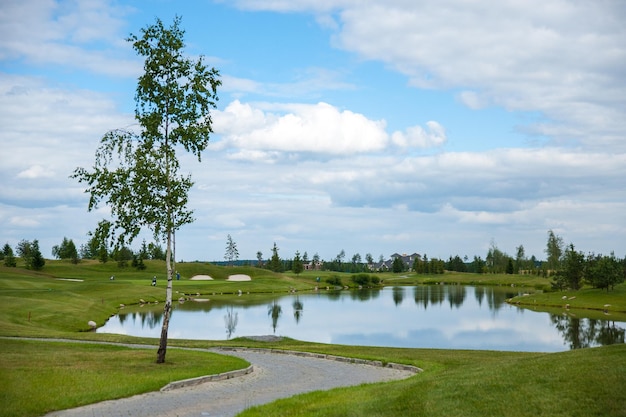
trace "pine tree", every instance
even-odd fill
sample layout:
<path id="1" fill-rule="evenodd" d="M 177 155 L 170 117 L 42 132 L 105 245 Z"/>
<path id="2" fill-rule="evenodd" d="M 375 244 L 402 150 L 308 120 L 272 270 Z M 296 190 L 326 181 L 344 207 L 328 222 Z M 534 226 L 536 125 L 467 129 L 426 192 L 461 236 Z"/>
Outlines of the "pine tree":
<path id="1" fill-rule="evenodd" d="M 292 269 L 295 274 L 298 275 L 304 270 L 304 267 L 302 259 L 301 260 L 299 251 L 296 251 L 293 261 Z"/>
<path id="2" fill-rule="evenodd" d="M 282 262 L 280 258 L 279 259 L 278 250 L 279 250 L 276 245 L 276 243 L 274 243 L 274 245 L 272 249 L 272 256 L 269 263 L 269 269 L 274 272 L 282 272 Z"/>

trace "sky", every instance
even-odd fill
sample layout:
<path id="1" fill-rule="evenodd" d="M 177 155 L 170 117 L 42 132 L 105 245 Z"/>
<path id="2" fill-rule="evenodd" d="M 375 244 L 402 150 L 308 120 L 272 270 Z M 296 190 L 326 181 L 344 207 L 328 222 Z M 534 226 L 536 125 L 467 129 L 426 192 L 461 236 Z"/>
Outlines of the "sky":
<path id="1" fill-rule="evenodd" d="M 160 19 L 169 27 L 175 16 L 181 16 L 188 57 L 204 56 L 206 62 L 220 71 L 219 101 L 212 113 L 214 133 L 201 161 L 181 153 L 182 170 L 195 180 L 188 201 L 196 220 L 176 233 L 176 260 L 223 261 L 229 234 L 243 259 L 269 258 L 275 242 L 283 259 L 293 257 L 296 251 L 331 261 L 343 250 L 348 261 L 356 254 L 387 258 L 394 253 L 417 253 L 439 258 L 485 256 L 492 245 L 514 257 L 520 244 L 528 255 L 544 259 L 549 229 L 582 252 L 626 255 L 626 24 L 626 3 L 621 0 L 509 0 L 497 2 L 474 0 L 198 0 L 194 1 L 2 0 L 0 14 L 0 244 L 38 239 L 43 256 L 52 259 L 51 249 L 66 237 L 80 246 L 110 210 L 104 205 L 89 213 L 85 186 L 70 177 L 76 167 L 92 168 L 100 138 L 110 130 L 134 125 L 135 87 L 144 65 L 125 38 Z M 148 231 L 141 237 L 153 241 Z"/>

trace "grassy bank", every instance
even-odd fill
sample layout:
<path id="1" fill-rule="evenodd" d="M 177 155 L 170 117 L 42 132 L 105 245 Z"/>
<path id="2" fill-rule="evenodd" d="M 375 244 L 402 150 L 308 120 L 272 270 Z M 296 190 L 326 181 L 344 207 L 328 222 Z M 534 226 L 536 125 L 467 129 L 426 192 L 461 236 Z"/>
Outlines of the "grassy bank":
<path id="1" fill-rule="evenodd" d="M 626 416 L 626 400 L 622 393 L 626 383 L 626 344 L 551 354 L 538 353 L 412 349 L 328 345 L 288 340 L 271 344 L 236 338 L 230 341 L 200 341 L 170 340 L 169 347 L 245 346 L 310 351 L 416 365 L 425 371 L 407 380 L 303 395 L 247 411 L 244 415 L 335 415 L 428 416 L 432 415 L 573 416 Z M 0 339 L 0 386 L 1 416 L 37 416 L 53 409 L 62 409 L 111 398 L 117 398 L 157 389 L 171 381 L 246 366 L 237 360 L 230 361 L 208 353 L 169 349 L 166 365 L 155 365 L 155 349 L 139 350 L 113 346 Z M 123 304 L 162 303 L 165 293 L 164 263 L 149 261 L 146 270 L 120 269 L 113 263 L 83 262 L 78 265 L 60 261 L 47 261 L 44 271 L 37 273 L 19 268 L 0 268 L 0 301 L 4 308 L 0 320 L 0 336 L 24 336 L 148 344 L 154 346 L 158 341 L 119 335 L 93 333 L 87 323 L 90 319 L 101 324 Z M 174 283 L 175 296 L 212 296 L 216 294 L 234 294 L 239 290 L 252 293 L 275 293 L 310 290 L 335 272 L 309 272 L 290 276 L 247 267 L 224 268 L 202 263 L 179 263 L 177 268 L 182 278 Z M 626 285 L 622 284 L 611 293 L 585 289 L 575 293 L 538 293 L 520 299 L 529 307 L 563 308 L 563 295 L 572 308 L 601 308 L 596 313 L 604 315 L 626 310 Z M 545 278 L 524 276 L 453 274 L 422 276 L 407 274 L 376 274 L 388 285 L 409 285 L 434 283 L 499 285 L 538 288 L 549 283 Z M 230 274 L 245 274 L 254 277 L 251 282 L 231 282 L 226 280 Z M 201 274 L 213 277 L 213 281 L 191 281 L 190 277 Z M 156 274 L 158 287 L 149 285 Z M 342 274 L 342 280 L 348 282 L 350 274 Z"/>
<path id="2" fill-rule="evenodd" d="M 425 372 L 406 380 L 394 382 L 305 394 L 250 409 L 241 414 L 242 417 L 265 416 L 447 416 L 481 417 L 486 416 L 549 417 L 626 416 L 626 399 L 623 395 L 626 379 L 623 370 L 626 365 L 626 345 L 614 345 L 607 347 L 550 354 L 536 354 L 418 350 L 397 354 L 401 356 L 414 356 L 414 361 L 426 363 Z"/>
<path id="3" fill-rule="evenodd" d="M 593 310 L 600 311 L 605 314 L 620 313 L 626 313 L 626 284 L 621 284 L 616 286 L 614 290 L 609 291 L 596 289 L 588 287 L 575 291 L 567 291 L 547 292 L 536 294 L 532 294 L 516 297 L 509 301 L 521 306 L 530 307 L 554 307 L 563 309 Z"/>
<path id="4" fill-rule="evenodd" d="M 0 339 L 0 374 L 0 417 L 22 417 L 39 416 L 51 411 L 71 408 L 109 399 L 122 398 L 142 393 L 158 390 L 170 382 L 202 375 L 210 375 L 247 367 L 248 363 L 238 358 L 203 352 L 169 349 L 167 365 L 162 366 L 155 363 L 156 348 L 144 349 L 134 349 L 112 345 Z"/>

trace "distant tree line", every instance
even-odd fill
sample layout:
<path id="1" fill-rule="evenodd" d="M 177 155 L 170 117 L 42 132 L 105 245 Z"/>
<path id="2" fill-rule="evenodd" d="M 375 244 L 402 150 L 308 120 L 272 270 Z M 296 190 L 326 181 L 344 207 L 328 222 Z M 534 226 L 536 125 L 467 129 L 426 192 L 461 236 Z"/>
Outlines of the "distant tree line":
<path id="1" fill-rule="evenodd" d="M 76 265 L 83 259 L 93 259 L 105 263 L 111 260 L 117 262 L 119 267 L 126 267 L 130 264 L 134 267 L 141 270 L 145 269 L 144 260 L 165 260 L 166 254 L 162 247 L 155 243 L 148 243 L 144 240 L 139 250 L 135 251 L 125 246 L 111 248 L 102 240 L 100 235 L 91 233 L 89 240 L 78 249 L 72 239 L 64 237 L 61 243 L 52 247 L 52 256 L 57 259 L 68 260 Z M 23 240 L 17 244 L 14 252 L 12 247 L 7 242 L 0 252 L 0 259 L 6 267 L 17 267 L 17 258 L 21 259 L 27 269 L 42 270 L 45 264 L 45 259 L 40 250 L 38 240 L 33 241 Z"/>
<path id="2" fill-rule="evenodd" d="M 576 290 L 586 284 L 596 288 L 610 290 L 626 280 L 626 258 L 620 259 L 613 252 L 608 255 L 591 253 L 585 254 L 576 250 L 573 244 L 565 246 L 561 237 L 549 230 L 545 251 L 546 261 L 539 261 L 535 256 L 527 257 L 523 245 L 516 247 L 515 257 L 506 254 L 492 241 L 484 260 L 478 255 L 470 261 L 468 257 L 452 256 L 446 261 L 425 255 L 417 255 L 411 265 L 400 257 L 393 258 L 389 271 L 396 273 L 411 271 L 420 274 L 442 274 L 447 271 L 482 274 L 492 273 L 517 274 L 531 274 L 551 278 L 552 287 L 557 290 L 571 289 Z M 61 243 L 52 247 L 52 256 L 77 263 L 82 259 L 96 259 L 103 263 L 111 260 L 117 262 L 119 267 L 125 267 L 129 264 L 138 269 L 145 269 L 144 260 L 165 260 L 167 254 L 159 244 L 143 241 L 139 250 L 134 251 L 127 247 L 110 247 L 107 239 L 109 235 L 106 222 L 101 222 L 96 230 L 88 233 L 89 239 L 78 250 L 72 239 L 64 237 Z M 264 261 L 262 251 L 257 252 L 256 266 L 276 272 L 292 271 L 298 275 L 307 268 L 344 273 L 365 274 L 376 271 L 374 265 L 387 267 L 381 254 L 377 265 L 369 252 L 364 260 L 358 252 L 347 261 L 345 251 L 341 250 L 331 261 L 322 261 L 317 253 L 310 259 L 306 251 L 302 255 L 297 250 L 293 259 L 280 259 L 278 246 L 274 242 L 270 258 Z M 38 241 L 21 240 L 14 251 L 7 242 L 0 252 L 0 258 L 7 267 L 17 267 L 17 258 L 22 259 L 26 268 L 40 271 L 46 263 L 40 251 Z M 228 234 L 225 257 L 226 265 L 252 265 L 253 261 L 239 261 L 239 253 L 235 241 Z"/>
<path id="3" fill-rule="evenodd" d="M 575 250 L 573 244 L 564 247 L 562 238 L 549 229 L 545 252 L 546 261 L 539 261 L 534 255 L 527 257 L 523 244 L 516 247 L 515 257 L 511 256 L 500 250 L 492 240 L 485 258 L 474 256 L 471 262 L 466 255 L 463 259 L 458 255 L 452 256 L 446 261 L 440 259 L 417 255 L 410 266 L 400 257 L 395 257 L 391 264 L 391 272 L 398 273 L 410 271 L 420 274 L 442 274 L 447 271 L 482 274 L 492 273 L 505 274 L 530 274 L 552 278 L 552 286 L 556 289 L 579 289 L 584 283 L 597 288 L 609 290 L 626 279 L 626 258 L 620 259 L 613 253 L 606 255 L 591 253 L 585 255 Z M 363 261 L 360 254 L 356 254 L 347 262 L 344 249 L 338 255 L 329 261 L 322 261 L 316 253 L 311 263 L 306 251 L 302 257 L 298 250 L 293 259 L 282 260 L 279 256 L 277 246 L 274 242 L 271 259 L 263 261 L 262 251 L 257 252 L 257 266 L 279 272 L 291 270 L 297 274 L 301 273 L 306 265 L 323 270 L 355 274 L 373 272 L 374 262 L 372 255 L 368 253 Z M 383 255 L 379 259 L 379 266 L 383 264 Z"/>

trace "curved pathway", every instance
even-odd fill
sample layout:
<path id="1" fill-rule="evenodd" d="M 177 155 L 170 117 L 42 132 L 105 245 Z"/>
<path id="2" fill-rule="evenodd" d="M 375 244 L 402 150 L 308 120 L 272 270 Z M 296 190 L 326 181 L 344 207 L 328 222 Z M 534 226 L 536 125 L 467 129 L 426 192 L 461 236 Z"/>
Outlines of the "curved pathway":
<path id="1" fill-rule="evenodd" d="M 131 416 L 136 417 L 201 417 L 205 416 L 216 417 L 234 416 L 249 407 L 306 392 L 406 378 L 416 373 L 413 371 L 387 368 L 363 364 L 350 363 L 313 357 L 248 350 L 214 351 L 243 358 L 252 364 L 254 371 L 246 375 L 220 381 L 214 381 L 177 389 L 143 394 L 123 399 L 106 401 L 82 407 L 50 413 L 48 417 L 68 417 L 81 416 L 104 417 Z"/>

